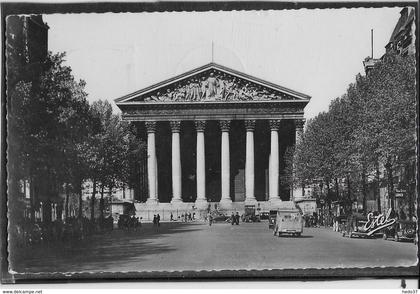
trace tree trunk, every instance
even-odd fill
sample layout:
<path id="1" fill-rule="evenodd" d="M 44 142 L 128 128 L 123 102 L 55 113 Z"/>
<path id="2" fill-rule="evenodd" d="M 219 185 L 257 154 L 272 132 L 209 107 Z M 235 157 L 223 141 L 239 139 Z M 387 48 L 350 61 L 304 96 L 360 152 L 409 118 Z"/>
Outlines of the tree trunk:
<path id="1" fill-rule="evenodd" d="M 347 185 L 347 198 L 348 198 L 346 202 L 346 213 L 352 212 L 351 211 L 352 203 L 351 190 L 350 175 L 348 174 L 346 175 Z"/>
<path id="2" fill-rule="evenodd" d="M 331 199 L 330 193 L 331 195 L 330 183 L 329 179 L 326 184 L 327 188 L 327 194 L 326 201 L 328 205 L 329 208 L 330 206 L 331 201 L 330 197 Z"/>
<path id="3" fill-rule="evenodd" d="M 29 190 L 30 196 L 30 219 L 32 223 L 35 222 L 35 201 L 36 201 L 35 197 L 34 182 L 32 174 L 30 177 L 30 188 L 29 186 L 30 192 Z"/>
<path id="4" fill-rule="evenodd" d="M 69 216 L 69 197 L 70 199 L 69 194 L 69 184 L 67 183 L 66 182 L 65 189 L 66 196 L 65 201 L 65 218 L 66 222 Z"/>
<path id="5" fill-rule="evenodd" d="M 392 211 L 395 211 L 395 205 L 394 200 L 395 202 L 394 192 L 393 173 L 392 165 L 390 162 L 390 160 L 389 159 L 385 166 L 387 172 L 388 186 L 388 198 L 389 196 Z"/>
<path id="6" fill-rule="evenodd" d="M 327 217 L 326 221 L 327 223 L 323 225 L 328 226 L 330 223 L 331 206 L 331 200 L 330 193 L 331 195 L 330 184 L 330 179 L 328 179 L 327 182 L 327 205 L 328 209 L 327 213 Z"/>
<path id="7" fill-rule="evenodd" d="M 380 183 L 380 174 L 379 165 L 379 161 L 377 160 L 375 164 L 376 174 L 375 176 L 376 180 L 376 185 L 375 189 L 377 196 L 377 200 L 378 212 L 381 213 L 381 206 Z"/>
<path id="8" fill-rule="evenodd" d="M 337 202 L 339 199 L 339 189 L 338 178 L 335 178 L 335 183 L 336 197 Z"/>
<path id="9" fill-rule="evenodd" d="M 362 183 L 362 197 L 363 197 L 362 201 L 363 213 L 366 214 L 367 212 L 367 200 L 366 177 L 366 169 L 364 165 L 363 164 L 361 177 Z"/>
<path id="10" fill-rule="evenodd" d="M 82 183 L 78 183 L 78 188 L 77 186 L 78 192 L 77 190 L 78 194 L 79 201 L 78 218 L 81 219 L 82 219 L 83 206 L 82 191 Z"/>
<path id="11" fill-rule="evenodd" d="M 109 188 L 109 203 L 112 203 L 112 193 L 113 185 L 110 185 Z M 112 212 L 111 210 L 111 214 L 112 216 Z M 111 207 L 112 209 L 112 204 Z"/>
<path id="12" fill-rule="evenodd" d="M 96 179 L 94 179 L 93 182 L 93 188 L 91 200 L 91 220 L 94 220 L 95 215 L 94 212 L 95 201 L 96 189 Z"/>
<path id="13" fill-rule="evenodd" d="M 101 184 L 101 190 L 100 194 L 101 193 L 99 209 L 100 209 L 100 220 L 101 224 L 104 218 L 104 184 Z"/>

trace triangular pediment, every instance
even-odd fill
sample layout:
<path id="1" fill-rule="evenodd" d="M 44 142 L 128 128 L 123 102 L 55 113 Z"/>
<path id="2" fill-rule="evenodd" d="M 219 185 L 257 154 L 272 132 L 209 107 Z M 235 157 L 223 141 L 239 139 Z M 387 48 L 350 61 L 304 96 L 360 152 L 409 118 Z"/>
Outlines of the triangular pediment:
<path id="1" fill-rule="evenodd" d="M 302 100 L 309 101 L 310 96 L 277 85 L 222 66 L 211 62 L 210 64 L 204 66 L 175 77 L 122 97 L 115 100 L 116 104 L 147 103 L 167 103 L 190 102 L 218 102 L 265 101 Z"/>

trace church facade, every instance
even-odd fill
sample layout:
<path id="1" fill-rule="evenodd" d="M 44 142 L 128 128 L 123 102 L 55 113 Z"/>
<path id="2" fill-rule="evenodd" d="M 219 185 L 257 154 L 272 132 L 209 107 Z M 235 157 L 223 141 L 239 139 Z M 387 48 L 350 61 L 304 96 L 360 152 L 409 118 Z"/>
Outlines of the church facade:
<path id="1" fill-rule="evenodd" d="M 290 152 L 302 134 L 304 122 L 304 109 L 310 100 L 309 96 L 222 66 L 215 63 L 211 63 L 115 100 L 116 104 L 121 110 L 123 119 L 136 124 L 147 142 L 147 159 L 142 164 L 143 176 L 140 180 L 139 191 L 141 203 L 136 204 L 137 211 L 166 211 L 166 215 L 175 211 L 194 211 L 198 213 L 209 209 L 213 203 L 217 209 L 229 211 L 242 211 L 245 205 L 254 205 L 265 211 L 277 207 L 284 201 L 290 201 L 293 193 L 289 182 L 293 171 L 290 165 Z"/>

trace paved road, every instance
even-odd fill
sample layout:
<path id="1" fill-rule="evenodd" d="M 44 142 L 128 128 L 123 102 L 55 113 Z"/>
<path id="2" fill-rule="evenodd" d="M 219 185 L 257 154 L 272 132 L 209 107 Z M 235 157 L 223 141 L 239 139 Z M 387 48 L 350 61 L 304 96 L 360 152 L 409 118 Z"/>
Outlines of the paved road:
<path id="1" fill-rule="evenodd" d="M 213 270 L 309 268 L 396 266 L 415 265 L 417 248 L 411 243 L 405 243 L 375 239 L 353 239 L 345 238 L 330 229 L 320 228 L 305 228 L 303 237 L 274 237 L 267 227 L 267 223 L 250 223 L 233 226 L 223 223 L 217 223 L 210 227 L 201 223 L 164 223 L 158 230 L 147 223 L 137 232 L 129 232 L 116 230 L 108 234 L 94 236 L 86 240 L 71 244 L 64 244 L 42 248 L 35 248 L 21 252 L 12 250 L 12 269 L 18 272 L 70 272 L 127 271 Z"/>

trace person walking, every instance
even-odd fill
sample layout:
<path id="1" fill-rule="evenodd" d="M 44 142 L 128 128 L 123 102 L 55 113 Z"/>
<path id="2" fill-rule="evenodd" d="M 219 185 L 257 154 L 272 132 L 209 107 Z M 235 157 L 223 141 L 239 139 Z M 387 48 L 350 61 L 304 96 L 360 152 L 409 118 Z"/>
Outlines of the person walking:
<path id="1" fill-rule="evenodd" d="M 174 220 L 173 217 L 172 211 L 170 215 L 170 220 L 173 221 Z"/>
<path id="2" fill-rule="evenodd" d="M 236 221 L 235 219 L 236 219 L 234 214 L 232 211 L 231 218 L 231 225 L 234 225 Z"/>
<path id="3" fill-rule="evenodd" d="M 210 213 L 208 217 L 209 225 L 210 226 L 211 226 L 213 221 L 213 218 L 211 214 Z"/>
<path id="4" fill-rule="evenodd" d="M 159 228 L 160 224 L 160 216 L 158 213 L 156 218 L 157 220 L 157 225 Z"/>
<path id="5" fill-rule="evenodd" d="M 239 225 L 239 221 L 240 217 L 238 212 L 236 212 L 235 221 L 236 225 Z"/>
<path id="6" fill-rule="evenodd" d="M 157 218 L 155 214 L 153 217 L 153 226 L 156 226 L 157 224 Z"/>

